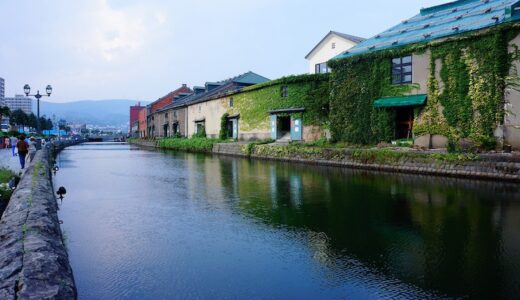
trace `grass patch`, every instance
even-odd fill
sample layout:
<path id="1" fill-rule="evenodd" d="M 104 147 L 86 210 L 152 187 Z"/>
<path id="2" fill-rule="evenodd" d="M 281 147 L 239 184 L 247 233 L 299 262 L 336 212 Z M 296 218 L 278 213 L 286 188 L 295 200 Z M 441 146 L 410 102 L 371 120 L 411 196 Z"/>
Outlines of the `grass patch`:
<path id="1" fill-rule="evenodd" d="M 10 181 L 15 175 L 12 171 L 9 170 L 4 168 L 0 168 L 0 183 L 6 183 Z"/>
<path id="2" fill-rule="evenodd" d="M 159 140 L 157 142 L 158 147 L 165 149 L 178 150 L 186 151 L 191 152 L 211 152 L 214 144 L 221 143 L 225 143 L 229 141 L 225 141 L 217 139 L 213 139 L 198 137 L 194 137 L 189 139 L 185 138 L 167 138 Z"/>

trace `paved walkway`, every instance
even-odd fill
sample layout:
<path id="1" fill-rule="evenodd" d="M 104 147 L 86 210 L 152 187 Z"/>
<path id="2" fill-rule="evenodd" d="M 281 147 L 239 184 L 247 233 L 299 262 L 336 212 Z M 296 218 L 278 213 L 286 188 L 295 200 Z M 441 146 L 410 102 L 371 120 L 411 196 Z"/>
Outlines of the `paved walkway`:
<path id="1" fill-rule="evenodd" d="M 0 167 L 11 169 L 12 171 L 17 172 L 21 171 L 19 160 L 17 156 L 12 156 L 11 150 L 10 148 L 8 149 L 0 149 Z"/>

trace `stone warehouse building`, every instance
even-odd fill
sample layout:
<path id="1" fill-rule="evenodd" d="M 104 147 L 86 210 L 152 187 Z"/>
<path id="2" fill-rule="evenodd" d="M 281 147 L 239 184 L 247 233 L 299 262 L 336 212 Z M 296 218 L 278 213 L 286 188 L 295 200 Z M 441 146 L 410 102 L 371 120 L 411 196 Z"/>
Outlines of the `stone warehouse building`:
<path id="1" fill-rule="evenodd" d="M 175 97 L 180 96 L 185 96 L 190 95 L 193 91 L 184 84 L 175 90 L 153 102 L 147 106 L 147 137 L 165 137 L 170 136 L 169 129 L 170 128 L 168 123 L 164 116 L 160 111 L 167 106 L 173 103 Z"/>
<path id="2" fill-rule="evenodd" d="M 520 1 L 506 0 L 460 0 L 433 7 L 422 9 L 419 14 L 361 43 L 333 59 L 329 64 L 332 68 L 331 83 L 331 130 L 333 139 L 356 143 L 367 144 L 404 138 L 413 138 L 416 145 L 425 147 L 480 148 L 491 148 L 504 145 L 520 149 L 520 93 L 513 88 L 518 81 L 520 34 Z"/>
<path id="3" fill-rule="evenodd" d="M 229 79 L 218 82 L 206 82 L 204 93 L 196 94 L 187 101 L 187 128 L 188 136 L 190 137 L 204 130 L 207 137 L 214 138 L 219 138 L 221 127 L 221 120 L 222 116 L 233 103 L 228 101 L 225 96 L 230 93 L 240 91 L 247 87 L 266 82 L 270 80 L 253 72 L 248 72 Z M 235 137 L 238 133 L 238 118 L 232 116 L 229 121 L 234 124 Z"/>

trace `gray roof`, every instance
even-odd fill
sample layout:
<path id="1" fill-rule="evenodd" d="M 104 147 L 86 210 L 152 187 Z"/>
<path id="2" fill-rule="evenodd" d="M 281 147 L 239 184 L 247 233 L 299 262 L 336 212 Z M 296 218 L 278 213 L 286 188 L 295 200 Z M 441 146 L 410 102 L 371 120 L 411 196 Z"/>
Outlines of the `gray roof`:
<path id="1" fill-rule="evenodd" d="M 360 43 L 339 56 L 335 59 L 348 57 L 370 53 L 386 49 L 397 48 L 412 44 L 421 43 L 427 43 L 434 40 L 458 35 L 487 28 L 494 27 L 507 22 L 515 22 L 520 20 L 520 1 L 516 0 L 459 0 L 419 10 L 419 14 L 371 38 Z"/>
<path id="2" fill-rule="evenodd" d="M 327 38 L 332 34 L 334 34 L 358 44 L 364 41 L 366 39 L 364 38 L 355 36 L 338 32 L 336 31 L 330 31 L 325 37 L 320 40 L 320 42 L 316 44 L 314 48 L 305 56 L 306 60 L 318 47 L 318 46 L 324 42 L 326 38 Z"/>
<path id="3" fill-rule="evenodd" d="M 213 83 L 207 82 L 210 84 L 218 84 L 219 86 L 209 91 L 197 94 L 194 93 L 188 96 L 179 99 L 175 101 L 171 104 L 167 106 L 160 110 L 161 111 L 169 110 L 169 109 L 182 107 L 197 103 L 208 101 L 216 98 L 230 92 L 239 90 L 243 87 L 261 83 L 269 81 L 269 79 L 250 71 L 249 72 L 242 74 L 232 78 L 217 82 Z"/>

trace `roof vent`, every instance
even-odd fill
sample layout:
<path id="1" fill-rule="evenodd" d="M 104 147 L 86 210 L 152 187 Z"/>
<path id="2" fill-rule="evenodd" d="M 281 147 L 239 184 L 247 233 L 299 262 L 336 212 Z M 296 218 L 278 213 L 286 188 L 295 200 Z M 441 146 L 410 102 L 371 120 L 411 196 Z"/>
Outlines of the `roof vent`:
<path id="1" fill-rule="evenodd" d="M 459 26 L 455 26 L 451 28 L 453 29 L 451 30 L 458 31 L 460 29 Z"/>
<path id="2" fill-rule="evenodd" d="M 427 33 L 423 34 L 424 38 L 428 38 L 431 37 L 431 33 Z"/>
<path id="3" fill-rule="evenodd" d="M 431 26 L 428 22 L 428 24 L 426 24 L 422 27 L 425 28 L 429 28 Z"/>
<path id="4" fill-rule="evenodd" d="M 396 41 L 393 42 L 392 45 L 397 45 L 398 43 L 397 39 Z"/>
<path id="5" fill-rule="evenodd" d="M 459 20 L 463 18 L 463 15 L 460 15 L 456 17 L 456 20 Z"/>
<path id="6" fill-rule="evenodd" d="M 489 9 L 486 9 L 485 13 L 488 13 L 492 11 L 492 8 L 487 8 Z"/>
<path id="7" fill-rule="evenodd" d="M 409 20 L 403 20 L 402 23 L 404 24 L 408 24 Z"/>
<path id="8" fill-rule="evenodd" d="M 500 16 L 493 16 L 492 19 L 493 20 L 496 22 L 498 22 L 500 18 L 498 17 Z"/>
<path id="9" fill-rule="evenodd" d="M 381 38 L 381 34 L 380 36 L 379 34 L 374 37 L 377 39 Z"/>
<path id="10" fill-rule="evenodd" d="M 404 33 L 408 32 L 407 31 L 407 29 L 404 29 L 400 31 L 401 34 Z"/>
<path id="11" fill-rule="evenodd" d="M 368 47 L 369 50 L 371 50 L 375 49 L 375 46 L 372 46 Z"/>
<path id="12" fill-rule="evenodd" d="M 452 11 L 452 13 L 454 13 L 458 11 L 458 8 L 454 8 Z"/>

